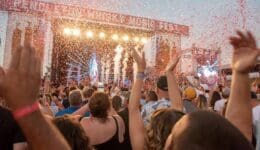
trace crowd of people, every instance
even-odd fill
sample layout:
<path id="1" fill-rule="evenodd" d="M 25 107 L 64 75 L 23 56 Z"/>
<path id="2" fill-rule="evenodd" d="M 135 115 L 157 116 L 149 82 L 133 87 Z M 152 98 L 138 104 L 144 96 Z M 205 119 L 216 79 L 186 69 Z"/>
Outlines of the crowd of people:
<path id="1" fill-rule="evenodd" d="M 132 49 L 132 56 L 137 66 L 136 78 L 131 87 L 120 87 L 115 84 L 105 84 L 104 89 L 100 89 L 87 82 L 80 84 L 72 84 L 68 86 L 51 84 L 47 81 L 41 85 L 41 63 L 36 50 L 30 46 L 30 42 L 19 48 L 13 54 L 9 70 L 0 69 L 0 94 L 1 98 L 0 113 L 0 150 L 24 150 L 28 149 L 43 150 L 65 150 L 69 149 L 78 150 L 141 150 L 145 149 L 152 150 L 234 150 L 247 150 L 260 149 L 260 85 L 255 82 L 251 85 L 248 73 L 256 63 L 260 53 L 253 36 L 250 32 L 244 33 L 238 31 L 238 36 L 230 38 L 230 42 L 233 47 L 232 78 L 230 87 L 221 85 L 210 89 L 205 89 L 188 84 L 181 85 L 175 73 L 175 69 L 179 61 L 179 56 L 175 57 L 165 69 L 165 74 L 159 77 L 151 89 L 144 88 L 144 80 L 149 77 L 145 76 L 146 63 L 144 53 L 138 49 Z"/>

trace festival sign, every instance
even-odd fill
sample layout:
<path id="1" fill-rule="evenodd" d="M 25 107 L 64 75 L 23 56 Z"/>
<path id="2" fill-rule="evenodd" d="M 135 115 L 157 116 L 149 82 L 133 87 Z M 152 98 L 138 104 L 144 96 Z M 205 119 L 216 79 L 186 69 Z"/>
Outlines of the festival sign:
<path id="1" fill-rule="evenodd" d="M 3 0 L 0 5 L 0 10 L 13 11 L 41 14 L 56 17 L 68 17 L 93 21 L 104 23 L 127 26 L 132 27 L 139 28 L 156 31 L 161 32 L 166 32 L 178 34 L 185 36 L 189 36 L 189 26 L 181 25 L 163 21 L 156 20 L 148 18 L 134 16 L 115 13 L 91 9 L 78 6 L 74 6 L 61 4 L 57 4 L 45 2 L 34 0 Z"/>

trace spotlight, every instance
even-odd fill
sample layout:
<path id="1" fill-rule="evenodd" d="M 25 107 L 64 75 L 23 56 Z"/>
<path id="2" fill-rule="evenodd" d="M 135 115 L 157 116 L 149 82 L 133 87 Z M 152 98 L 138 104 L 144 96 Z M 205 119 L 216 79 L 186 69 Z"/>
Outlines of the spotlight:
<path id="1" fill-rule="evenodd" d="M 101 39 L 105 38 L 105 33 L 104 32 L 100 32 L 99 35 L 99 36 Z"/>
<path id="2" fill-rule="evenodd" d="M 93 36 L 93 32 L 91 31 L 87 31 L 86 34 L 87 38 L 92 38 Z"/>
<path id="3" fill-rule="evenodd" d="M 129 39 L 130 38 L 126 35 L 125 36 L 124 34 L 123 39 L 126 43 Z"/>
<path id="4" fill-rule="evenodd" d="M 79 36 L 80 34 L 80 29 L 76 28 L 77 29 L 73 29 L 72 32 L 74 36 Z"/>
<path id="5" fill-rule="evenodd" d="M 70 35 L 71 33 L 71 29 L 69 28 L 64 28 L 63 33 L 66 35 Z"/>
<path id="6" fill-rule="evenodd" d="M 113 34 L 112 37 L 113 40 L 117 41 L 119 37 L 117 34 Z"/>
<path id="7" fill-rule="evenodd" d="M 140 38 L 139 40 L 139 37 L 135 37 L 134 40 L 135 42 L 139 42 Z"/>
<path id="8" fill-rule="evenodd" d="M 145 44 L 147 41 L 147 39 L 143 37 L 141 40 L 141 42 Z"/>

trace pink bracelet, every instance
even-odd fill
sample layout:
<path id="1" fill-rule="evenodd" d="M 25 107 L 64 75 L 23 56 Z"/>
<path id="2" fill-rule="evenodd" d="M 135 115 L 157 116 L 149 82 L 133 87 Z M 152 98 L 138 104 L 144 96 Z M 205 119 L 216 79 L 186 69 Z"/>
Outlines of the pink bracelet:
<path id="1" fill-rule="evenodd" d="M 26 116 L 40 109 L 39 104 L 37 101 L 36 102 L 29 106 L 26 106 L 22 108 L 20 108 L 14 111 L 13 114 L 14 118 L 17 120 Z"/>

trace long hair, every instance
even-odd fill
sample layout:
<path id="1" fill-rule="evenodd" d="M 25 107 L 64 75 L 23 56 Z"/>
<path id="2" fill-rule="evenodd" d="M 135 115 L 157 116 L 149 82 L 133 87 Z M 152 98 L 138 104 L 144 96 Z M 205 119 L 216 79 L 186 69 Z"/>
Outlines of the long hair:
<path id="1" fill-rule="evenodd" d="M 185 113 L 172 109 L 159 109 L 152 114 L 151 119 L 151 124 L 147 126 L 148 138 L 148 149 L 151 150 L 162 150 L 168 137 L 171 132 L 171 130 L 175 124 L 184 114 Z"/>
<path id="2" fill-rule="evenodd" d="M 62 134 L 69 144 L 72 149 L 73 150 L 91 150 L 90 146 L 89 145 L 89 140 L 80 124 L 78 122 L 74 121 L 67 115 L 66 115 L 62 117 L 58 117 L 53 120 L 53 122 Z"/>
<path id="3" fill-rule="evenodd" d="M 198 98 L 198 103 L 197 107 L 202 110 L 208 110 L 208 106 L 207 99 L 204 95 L 199 95 Z"/>
<path id="4" fill-rule="evenodd" d="M 214 108 L 216 101 L 220 100 L 221 99 L 221 95 L 218 93 L 220 92 L 214 91 L 211 97 L 210 104 L 210 108 L 211 106 L 214 110 Z"/>

